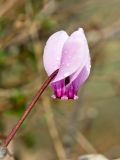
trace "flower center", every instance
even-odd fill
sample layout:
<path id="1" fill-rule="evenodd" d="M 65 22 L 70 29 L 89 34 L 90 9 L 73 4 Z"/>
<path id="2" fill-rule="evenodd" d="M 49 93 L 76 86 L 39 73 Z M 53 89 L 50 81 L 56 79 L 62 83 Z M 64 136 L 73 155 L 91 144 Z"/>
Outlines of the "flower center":
<path id="1" fill-rule="evenodd" d="M 69 85 L 70 80 L 69 76 L 65 78 L 65 87 L 68 83 Z"/>
<path id="2" fill-rule="evenodd" d="M 65 79 L 55 83 L 56 84 L 52 85 L 52 87 L 54 91 L 54 95 L 52 96 L 53 98 L 64 99 L 77 99 L 76 93 L 77 94 L 75 91 L 75 88 L 73 83 L 72 82 L 69 86 L 68 84 L 70 83 L 70 77 L 69 76 L 65 78 Z"/>

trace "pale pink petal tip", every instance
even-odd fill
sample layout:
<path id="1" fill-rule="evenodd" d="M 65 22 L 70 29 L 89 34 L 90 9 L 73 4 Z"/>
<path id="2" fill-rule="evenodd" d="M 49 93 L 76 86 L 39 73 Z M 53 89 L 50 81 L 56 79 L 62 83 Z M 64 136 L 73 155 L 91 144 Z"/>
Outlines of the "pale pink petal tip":
<path id="1" fill-rule="evenodd" d="M 68 97 L 67 96 L 63 96 L 62 95 L 61 100 L 68 100 Z"/>
<path id="2" fill-rule="evenodd" d="M 54 95 L 50 96 L 54 99 L 56 99 L 56 96 Z"/>

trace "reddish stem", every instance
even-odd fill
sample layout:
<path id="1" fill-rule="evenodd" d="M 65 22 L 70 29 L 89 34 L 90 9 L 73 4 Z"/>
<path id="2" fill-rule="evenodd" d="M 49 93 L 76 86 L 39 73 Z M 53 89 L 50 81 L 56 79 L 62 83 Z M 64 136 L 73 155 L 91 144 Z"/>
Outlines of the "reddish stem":
<path id="1" fill-rule="evenodd" d="M 53 72 L 43 84 L 40 88 L 36 94 L 33 98 L 32 102 L 30 103 L 25 111 L 22 116 L 17 123 L 13 128 L 12 130 L 7 137 L 3 142 L 2 146 L 7 147 L 10 142 L 14 137 L 16 133 L 26 118 L 36 103 L 41 95 L 49 84 L 57 74 L 58 73 L 58 69 L 54 72 Z"/>

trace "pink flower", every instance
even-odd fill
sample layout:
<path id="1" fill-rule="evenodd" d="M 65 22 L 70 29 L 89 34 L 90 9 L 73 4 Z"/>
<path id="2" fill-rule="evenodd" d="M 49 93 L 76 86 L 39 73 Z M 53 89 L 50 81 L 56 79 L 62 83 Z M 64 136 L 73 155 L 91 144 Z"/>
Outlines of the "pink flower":
<path id="1" fill-rule="evenodd" d="M 85 82 L 89 75 L 91 66 L 90 61 L 90 57 L 88 45 L 84 32 L 82 28 L 79 28 L 78 30 L 74 32 L 69 36 L 68 35 L 65 31 L 59 31 L 50 36 L 50 37 L 47 42 L 44 51 L 43 60 L 45 69 L 48 75 L 51 75 L 55 70 L 59 69 L 58 73 L 50 85 L 52 88 L 54 92 L 53 98 L 66 99 L 78 99 L 77 95 L 78 91 L 81 86 Z"/>

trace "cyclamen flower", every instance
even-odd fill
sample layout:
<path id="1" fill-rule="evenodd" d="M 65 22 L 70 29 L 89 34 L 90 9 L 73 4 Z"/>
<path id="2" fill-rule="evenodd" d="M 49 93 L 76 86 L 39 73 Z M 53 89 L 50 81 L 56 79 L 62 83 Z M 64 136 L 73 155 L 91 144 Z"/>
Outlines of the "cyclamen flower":
<path id="1" fill-rule="evenodd" d="M 55 70 L 59 69 L 58 73 L 55 78 L 54 78 L 50 84 L 54 92 L 53 98 L 66 99 L 78 99 L 77 95 L 78 91 L 81 86 L 85 82 L 89 75 L 91 66 L 90 61 L 90 57 L 88 45 L 84 32 L 82 28 L 79 28 L 78 30 L 74 32 L 69 36 L 68 35 L 65 31 L 59 31 L 50 36 L 48 40 L 44 49 L 43 62 L 44 60 L 44 66 L 48 76 L 52 74 Z"/>

